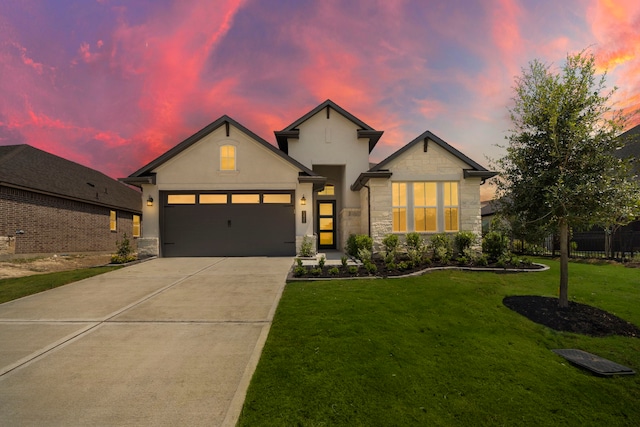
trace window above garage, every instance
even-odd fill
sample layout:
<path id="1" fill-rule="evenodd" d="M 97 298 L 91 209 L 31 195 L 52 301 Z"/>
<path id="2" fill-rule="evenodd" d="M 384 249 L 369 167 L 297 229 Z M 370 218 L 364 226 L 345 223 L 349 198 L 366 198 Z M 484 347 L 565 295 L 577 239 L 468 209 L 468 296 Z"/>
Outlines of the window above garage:
<path id="1" fill-rule="evenodd" d="M 236 171 L 236 147 L 232 145 L 224 145 L 220 147 L 220 171 Z"/>

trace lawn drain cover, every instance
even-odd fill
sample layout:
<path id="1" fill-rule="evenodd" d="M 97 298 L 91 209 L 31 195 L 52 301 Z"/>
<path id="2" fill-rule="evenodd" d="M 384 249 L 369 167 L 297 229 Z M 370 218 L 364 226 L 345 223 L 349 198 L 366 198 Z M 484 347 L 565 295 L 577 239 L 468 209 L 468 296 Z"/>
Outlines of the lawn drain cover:
<path id="1" fill-rule="evenodd" d="M 635 373 L 632 369 L 590 353 L 576 349 L 554 349 L 553 352 L 563 357 L 570 362 L 584 368 L 589 370 L 598 375 L 606 376 L 621 375 L 634 375 Z"/>

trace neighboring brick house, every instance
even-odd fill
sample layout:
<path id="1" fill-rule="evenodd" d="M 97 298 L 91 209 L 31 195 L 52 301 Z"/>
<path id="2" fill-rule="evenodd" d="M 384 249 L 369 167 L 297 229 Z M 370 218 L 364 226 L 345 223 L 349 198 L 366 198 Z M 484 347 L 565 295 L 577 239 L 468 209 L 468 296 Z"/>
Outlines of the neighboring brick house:
<path id="1" fill-rule="evenodd" d="M 384 132 L 374 129 L 328 99 L 282 130 L 275 132 L 277 148 L 228 116 L 221 117 L 123 180 L 142 189 L 142 201 L 152 199 L 157 202 L 143 207 L 145 230 L 138 243 L 141 252 L 166 256 L 294 255 L 306 235 L 315 240 L 318 250 L 343 249 L 350 234 L 370 234 L 378 248 L 385 235 L 393 233 L 402 236 L 415 230 L 427 237 L 435 233 L 465 231 L 481 234 L 480 185 L 495 175 L 430 132 L 425 132 L 373 168 L 369 163 L 369 156 Z"/>
<path id="2" fill-rule="evenodd" d="M 97 171 L 24 144 L 20 145 L 0 146 L 0 255 L 94 252 L 115 252 L 117 240 L 121 240 L 125 233 L 130 237 L 140 236 L 141 226 L 141 200 L 139 192 Z M 130 239 L 135 248 L 135 239 Z"/>

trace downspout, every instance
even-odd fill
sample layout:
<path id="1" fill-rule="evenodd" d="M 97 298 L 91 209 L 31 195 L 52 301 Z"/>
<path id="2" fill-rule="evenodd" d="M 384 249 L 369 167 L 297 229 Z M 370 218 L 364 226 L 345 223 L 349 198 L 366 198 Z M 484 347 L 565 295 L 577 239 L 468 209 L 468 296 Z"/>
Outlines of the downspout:
<path id="1" fill-rule="evenodd" d="M 370 200 L 371 195 L 371 191 L 369 185 L 367 184 L 368 185 L 363 185 L 368 191 L 367 197 L 368 211 L 367 209 L 368 217 L 368 236 L 371 236 L 371 198 Z"/>

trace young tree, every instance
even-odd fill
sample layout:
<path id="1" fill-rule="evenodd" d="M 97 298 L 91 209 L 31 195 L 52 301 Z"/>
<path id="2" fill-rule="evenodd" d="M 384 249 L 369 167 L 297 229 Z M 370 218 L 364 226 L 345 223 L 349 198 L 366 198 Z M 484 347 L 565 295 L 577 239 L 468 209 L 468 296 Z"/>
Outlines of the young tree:
<path id="1" fill-rule="evenodd" d="M 571 229 L 584 229 L 597 224 L 602 225 L 615 218 L 618 222 L 631 220 L 637 213 L 640 194 L 637 183 L 632 178 L 629 160 L 619 159 L 613 155 L 623 142 L 617 138 L 624 126 L 626 120 L 621 111 L 613 110 L 609 103 L 615 90 L 605 91 L 605 74 L 597 79 L 594 55 L 583 52 L 569 56 L 558 74 L 536 59 L 516 79 L 514 103 L 509 111 L 513 127 L 507 139 L 506 155 L 497 161 L 502 179 L 497 184 L 503 212 L 533 232 L 559 233 L 561 261 L 559 306 L 568 308 L 568 266 L 569 234 Z"/>

